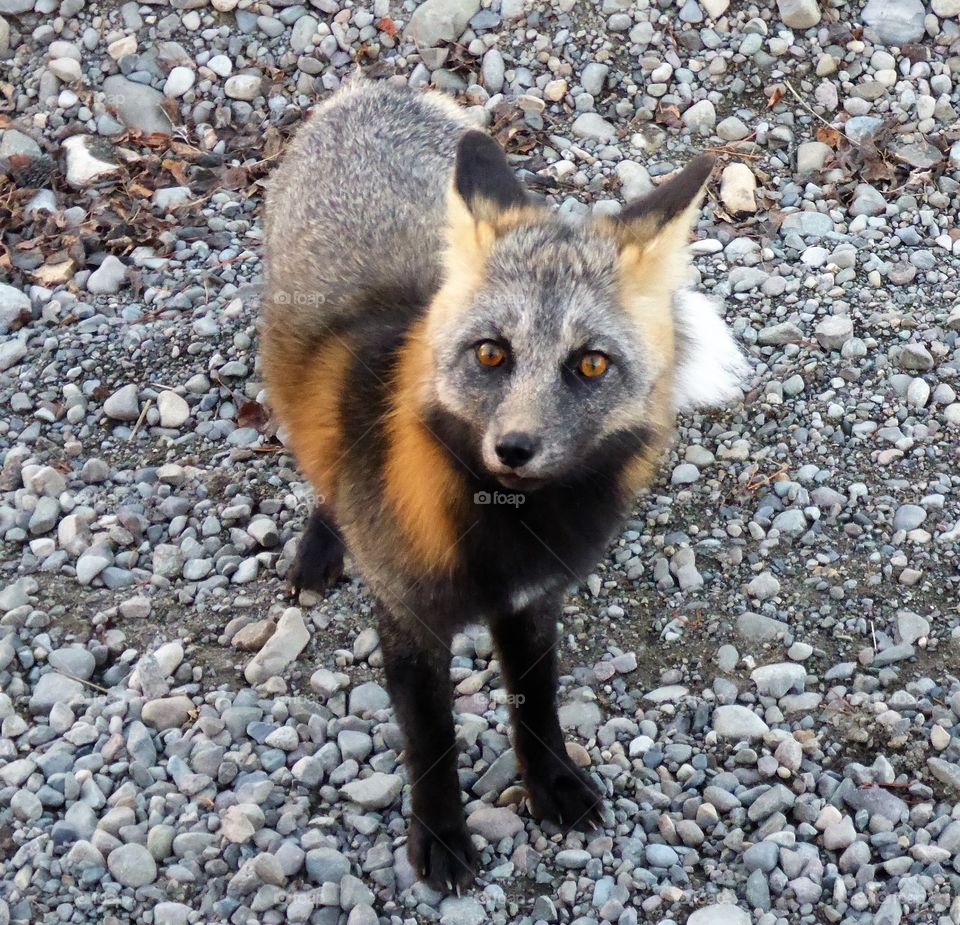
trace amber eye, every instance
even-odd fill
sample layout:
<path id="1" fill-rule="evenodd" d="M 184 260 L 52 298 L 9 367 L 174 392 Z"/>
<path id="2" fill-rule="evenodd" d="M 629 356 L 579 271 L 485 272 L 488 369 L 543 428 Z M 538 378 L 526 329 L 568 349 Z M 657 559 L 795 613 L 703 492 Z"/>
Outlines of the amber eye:
<path id="1" fill-rule="evenodd" d="M 476 357 L 480 364 L 487 367 L 496 367 L 502 364 L 506 357 L 506 351 L 498 344 L 492 341 L 484 341 L 475 348 Z"/>
<path id="2" fill-rule="evenodd" d="M 596 378 L 601 376 L 606 372 L 608 365 L 608 359 L 604 354 L 597 352 L 587 352 L 580 358 L 578 369 L 582 376 L 589 378 Z"/>

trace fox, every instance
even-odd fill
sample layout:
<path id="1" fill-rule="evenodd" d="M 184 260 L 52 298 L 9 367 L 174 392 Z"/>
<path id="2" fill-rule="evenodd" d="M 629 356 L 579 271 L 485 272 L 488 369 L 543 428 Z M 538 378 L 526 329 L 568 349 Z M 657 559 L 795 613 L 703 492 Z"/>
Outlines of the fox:
<path id="1" fill-rule="evenodd" d="M 410 796 L 407 853 L 415 874 L 438 890 L 461 890 L 477 877 L 478 853 L 466 825 L 459 779 L 450 669 L 452 635 L 472 623 L 489 626 L 510 705 L 513 745 L 531 813 L 564 829 L 591 829 L 602 822 L 604 792 L 568 755 L 558 715 L 558 624 L 565 592 L 588 575 L 626 519 L 638 492 L 653 482 L 681 410 L 718 407 L 740 396 L 746 360 L 713 300 L 690 289 L 689 237 L 715 162 L 704 154 L 619 213 L 573 223 L 527 193 L 499 144 L 452 97 L 358 78 L 320 103 L 295 133 L 268 183 L 264 219 L 265 279 L 259 350 L 268 401 L 282 438 L 317 495 L 288 576 L 295 589 L 326 590 L 342 576 L 345 552 L 373 595 L 387 689 L 402 733 Z"/>

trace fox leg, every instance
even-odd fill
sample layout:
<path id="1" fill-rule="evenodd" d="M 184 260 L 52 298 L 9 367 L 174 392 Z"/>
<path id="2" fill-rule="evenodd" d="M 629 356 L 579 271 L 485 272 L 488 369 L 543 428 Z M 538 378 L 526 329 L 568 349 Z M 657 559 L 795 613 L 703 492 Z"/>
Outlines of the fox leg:
<path id="1" fill-rule="evenodd" d="M 428 630 L 412 634 L 403 623 L 382 610 L 379 621 L 380 637 L 387 683 L 396 716 L 405 739 L 405 762 L 412 789 L 412 815 L 407 849 L 409 859 L 417 874 L 438 890 L 458 890 L 474 881 L 477 856 L 465 824 L 457 769 L 458 751 L 452 714 L 449 639 L 439 639 Z"/>
<path id="2" fill-rule="evenodd" d="M 343 571 L 344 542 L 339 529 L 329 512 L 322 505 L 317 505 L 308 517 L 295 560 L 288 573 L 289 581 L 296 595 L 302 590 L 324 592 L 341 578 Z"/>
<path id="3" fill-rule="evenodd" d="M 559 722 L 556 703 L 558 680 L 557 648 L 558 636 L 554 614 L 559 612 L 559 600 L 537 603 L 531 608 L 500 616 L 491 621 L 491 630 L 500 657 L 501 671 L 508 689 L 513 725 L 514 743 L 528 793 L 528 802 L 534 815 L 567 828 L 585 829 L 596 827 L 602 808 L 602 798 L 588 777 L 568 756 Z"/>

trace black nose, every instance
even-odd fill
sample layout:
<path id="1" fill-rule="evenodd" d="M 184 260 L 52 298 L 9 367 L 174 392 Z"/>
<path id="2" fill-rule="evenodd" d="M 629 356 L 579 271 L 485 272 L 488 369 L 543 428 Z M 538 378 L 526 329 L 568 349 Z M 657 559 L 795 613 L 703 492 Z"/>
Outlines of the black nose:
<path id="1" fill-rule="evenodd" d="M 536 454 L 540 445 L 539 440 L 532 435 L 522 432 L 511 432 L 504 435 L 496 445 L 495 449 L 498 457 L 506 466 L 517 468 L 527 464 Z"/>

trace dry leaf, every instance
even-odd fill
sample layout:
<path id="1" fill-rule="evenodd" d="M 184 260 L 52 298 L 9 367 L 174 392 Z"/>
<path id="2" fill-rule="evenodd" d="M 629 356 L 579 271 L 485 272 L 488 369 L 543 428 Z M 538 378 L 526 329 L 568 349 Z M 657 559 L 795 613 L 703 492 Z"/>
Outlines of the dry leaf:
<path id="1" fill-rule="evenodd" d="M 261 433 L 266 426 L 269 420 L 268 414 L 265 408 L 258 402 L 254 400 L 245 400 L 240 404 L 237 414 L 237 422 L 240 427 L 253 427 Z"/>
<path id="2" fill-rule="evenodd" d="M 822 125 L 817 129 L 816 136 L 817 140 L 830 146 L 836 148 L 843 136 L 838 130 L 832 127 Z"/>
<path id="3" fill-rule="evenodd" d="M 398 35 L 398 29 L 394 21 L 388 17 L 383 17 L 376 23 L 378 30 L 392 37 Z"/>

